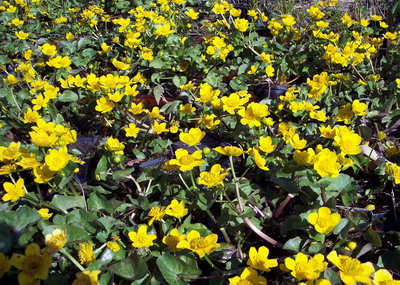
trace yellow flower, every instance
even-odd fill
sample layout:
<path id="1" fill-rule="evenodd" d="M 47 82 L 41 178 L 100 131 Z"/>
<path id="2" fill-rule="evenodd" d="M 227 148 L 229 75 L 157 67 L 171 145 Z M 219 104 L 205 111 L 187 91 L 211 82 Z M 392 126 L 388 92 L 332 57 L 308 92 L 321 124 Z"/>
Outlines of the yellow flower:
<path id="1" fill-rule="evenodd" d="M 221 99 L 221 100 L 223 104 L 223 110 L 228 112 L 230 114 L 234 114 L 239 110 L 244 108 L 243 105 L 247 103 L 249 100 L 249 98 L 241 98 L 238 93 L 233 93 L 228 96 L 230 97 L 224 96 Z"/>
<path id="2" fill-rule="evenodd" d="M 86 271 L 88 270 L 85 271 L 76 273 L 76 278 L 72 283 L 72 285 L 97 285 L 101 284 L 98 282 L 98 275 L 102 272 L 99 270 Z"/>
<path id="3" fill-rule="evenodd" d="M 113 60 L 112 58 L 112 63 L 114 66 L 115 67 L 120 70 L 127 70 L 131 67 L 130 65 L 118 60 L 114 58 Z"/>
<path id="4" fill-rule="evenodd" d="M 145 111 L 150 118 L 154 119 L 158 119 L 162 120 L 166 118 L 160 114 L 160 110 L 159 107 L 153 107 L 152 111 L 151 112 L 147 110 L 145 110 Z"/>
<path id="5" fill-rule="evenodd" d="M 297 164 L 301 165 L 310 166 L 314 164 L 315 153 L 313 149 L 312 148 L 308 148 L 307 151 L 302 151 L 296 150 L 293 155 L 293 159 L 295 160 Z"/>
<path id="6" fill-rule="evenodd" d="M 334 128 L 333 130 L 330 126 L 321 126 L 320 128 L 319 126 L 320 133 L 321 131 L 321 136 L 327 138 L 334 138 L 335 134 Z"/>
<path id="7" fill-rule="evenodd" d="M 20 148 L 21 143 L 19 142 L 16 143 L 12 141 L 8 147 L 4 147 L 0 146 L 0 161 L 4 162 L 17 159 L 18 158 L 22 155 Z"/>
<path id="8" fill-rule="evenodd" d="M 107 249 L 108 247 L 111 251 L 115 252 L 119 251 L 121 247 L 120 246 L 116 241 L 111 241 L 107 242 Z"/>
<path id="9" fill-rule="evenodd" d="M 123 150 L 125 147 L 123 143 L 119 142 L 119 140 L 117 139 L 112 138 L 114 137 L 109 137 L 105 145 L 105 149 L 108 151 L 110 151 L 114 152 L 118 154 L 123 154 Z"/>
<path id="10" fill-rule="evenodd" d="M 246 267 L 243 271 L 240 276 L 236 276 L 232 278 L 229 278 L 229 284 L 232 285 L 240 285 L 244 284 L 253 285 L 266 285 L 267 283 L 266 279 L 263 277 L 258 275 L 257 271 L 253 269 L 250 267 Z"/>
<path id="11" fill-rule="evenodd" d="M 0 253 L 0 278 L 2 278 L 4 274 L 10 270 L 11 266 L 8 259 L 4 254 L 5 253 Z"/>
<path id="12" fill-rule="evenodd" d="M 15 267 L 21 271 L 18 276 L 19 284 L 37 284 L 37 279 L 42 280 L 46 280 L 48 277 L 48 271 L 51 266 L 51 258 L 47 253 L 41 254 L 40 251 L 40 247 L 35 243 L 29 244 L 25 250 L 25 256 L 21 254 L 13 254 L 10 260 L 10 264 Z"/>
<path id="13" fill-rule="evenodd" d="M 336 251 L 332 251 L 328 254 L 327 259 L 339 268 L 341 280 L 347 285 L 352 285 L 356 283 L 356 282 L 360 282 L 366 284 L 371 284 L 371 280 L 370 276 L 375 272 L 374 268 L 371 262 L 362 263 L 357 259 L 342 255 L 338 255 Z"/>
<path id="14" fill-rule="evenodd" d="M 200 126 L 204 126 L 208 129 L 214 129 L 219 125 L 221 121 L 219 120 L 213 120 L 217 117 L 215 114 L 207 115 L 209 114 L 204 114 L 200 120 L 198 121 L 197 125 Z"/>
<path id="15" fill-rule="evenodd" d="M 341 126 L 334 129 L 335 131 L 335 138 L 334 136 L 335 145 L 339 146 L 341 151 L 343 154 L 354 155 L 361 153 L 361 149 L 360 144 L 362 140 L 361 136 L 360 136 L 353 131 L 344 126 Z"/>
<path id="16" fill-rule="evenodd" d="M 29 33 L 26 33 L 22 31 L 17 31 L 19 32 L 15 32 L 15 34 L 19 39 L 24 40 L 28 38 L 29 37 Z"/>
<path id="17" fill-rule="evenodd" d="M 193 9 L 189 9 L 189 10 L 184 13 L 190 18 L 190 19 L 195 20 L 198 18 L 199 13 L 194 11 Z"/>
<path id="18" fill-rule="evenodd" d="M 56 229 L 51 233 L 46 235 L 45 236 L 45 240 L 46 248 L 43 250 L 50 255 L 56 252 L 62 248 L 64 247 L 68 240 L 66 230 Z"/>
<path id="19" fill-rule="evenodd" d="M 144 112 L 145 110 L 143 108 L 143 103 L 141 102 L 137 104 L 135 103 L 131 103 L 131 108 L 127 110 L 131 113 L 135 115 L 138 115 Z"/>
<path id="20" fill-rule="evenodd" d="M 185 208 L 185 202 L 183 201 L 178 202 L 176 199 L 173 199 L 170 204 L 166 207 L 165 212 L 165 214 L 172 216 L 179 219 L 183 217 L 188 214 L 188 210 L 189 209 Z"/>
<path id="21" fill-rule="evenodd" d="M 42 209 L 38 210 L 38 212 L 41 216 L 43 221 L 44 220 L 49 220 L 53 215 L 53 213 L 49 213 L 49 209 L 45 208 L 40 208 Z"/>
<path id="22" fill-rule="evenodd" d="M 249 21 L 245 19 L 241 18 L 237 18 L 234 20 L 234 24 L 235 28 L 241 32 L 246 32 L 248 29 L 249 25 Z"/>
<path id="23" fill-rule="evenodd" d="M 183 104 L 185 105 L 180 105 L 180 112 L 184 113 L 185 114 L 189 114 L 195 112 L 196 108 L 191 104 Z"/>
<path id="24" fill-rule="evenodd" d="M 251 247 L 249 253 L 249 258 L 247 262 L 247 266 L 248 265 L 255 269 L 264 271 L 269 272 L 271 269 L 271 267 L 276 267 L 278 266 L 278 262 L 274 259 L 268 259 L 269 251 L 269 250 L 266 246 L 261 246 L 258 250 L 254 247 Z"/>
<path id="25" fill-rule="evenodd" d="M 384 269 L 379 269 L 379 270 L 375 272 L 373 282 L 374 285 L 398 285 L 400 284 L 400 280 L 393 280 L 393 278 L 391 274 L 388 270 Z M 1 278 L 1 273 L 0 276 Z"/>
<path id="26" fill-rule="evenodd" d="M 25 196 L 26 193 L 24 189 L 23 190 L 24 184 L 24 180 L 21 178 L 17 180 L 16 184 L 11 183 L 9 182 L 5 182 L 3 183 L 3 187 L 6 193 L 2 198 L 2 200 L 6 202 L 7 201 L 15 202 L 16 201 L 20 198 Z"/>
<path id="27" fill-rule="evenodd" d="M 300 280 L 314 280 L 318 278 L 321 272 L 325 270 L 328 264 L 327 262 L 324 262 L 324 256 L 321 254 L 316 254 L 313 258 L 308 259 L 307 255 L 300 252 L 296 256 L 295 260 L 289 257 L 285 259 L 285 266 L 291 271 L 291 275 Z"/>
<path id="28" fill-rule="evenodd" d="M 275 74 L 275 70 L 273 66 L 271 65 L 267 65 L 266 69 L 265 67 L 265 72 L 268 77 L 273 77 Z"/>
<path id="29" fill-rule="evenodd" d="M 74 40 L 75 38 L 75 37 L 71 32 L 67 32 L 65 35 L 66 40 L 69 41 L 69 42 Z"/>
<path id="30" fill-rule="evenodd" d="M 195 230 L 193 230 L 187 235 L 186 240 L 182 240 L 175 246 L 179 249 L 184 249 L 182 248 L 188 249 L 199 255 L 200 258 L 204 257 L 206 254 L 210 253 L 221 246 L 217 243 L 218 237 L 216 234 L 210 234 L 205 237 L 201 237 L 200 233 Z"/>
<path id="31" fill-rule="evenodd" d="M 204 83 L 200 85 L 200 89 L 199 94 L 200 92 L 200 97 L 195 99 L 197 101 L 206 103 L 211 101 L 220 94 L 221 91 L 219 90 L 213 90 L 211 86 L 207 83 Z"/>
<path id="32" fill-rule="evenodd" d="M 347 104 L 343 106 L 343 107 L 339 109 L 337 117 L 337 121 L 342 121 L 346 124 L 349 124 L 353 116 L 353 114 L 352 107 L 350 103 Z"/>
<path id="33" fill-rule="evenodd" d="M 136 138 L 140 130 L 141 129 L 137 127 L 134 123 L 130 123 L 128 127 L 128 128 L 125 129 L 126 135 L 127 137 L 131 137 Z"/>
<path id="34" fill-rule="evenodd" d="M 223 185 L 223 181 L 226 176 L 228 172 L 228 169 L 226 170 L 223 169 L 220 164 L 217 164 L 213 165 L 209 173 L 204 171 L 200 173 L 200 179 L 199 184 L 209 186 L 207 187 L 212 187 L 218 185 Z"/>
<path id="35" fill-rule="evenodd" d="M 128 236 L 132 242 L 132 246 L 138 248 L 145 247 L 149 247 L 153 245 L 153 240 L 157 239 L 156 235 L 147 233 L 147 226 L 145 225 L 141 225 L 138 230 L 137 232 L 130 232 L 129 231 Z"/>
<path id="36" fill-rule="evenodd" d="M 178 167 L 181 171 L 187 171 L 191 170 L 195 167 L 200 166 L 204 163 L 204 160 L 201 160 L 202 156 L 202 151 L 198 150 L 191 154 L 190 155 L 186 149 L 180 149 L 182 148 L 175 150 L 175 153 L 176 159 L 172 159 L 168 161 L 168 165 L 170 166 L 174 166 Z"/>
<path id="37" fill-rule="evenodd" d="M 355 114 L 359 116 L 363 116 L 367 114 L 368 113 L 364 111 L 366 110 L 368 106 L 364 103 L 362 103 L 358 100 L 354 100 L 352 104 L 352 110 Z"/>
<path id="38" fill-rule="evenodd" d="M 397 87 L 399 90 L 400 88 L 400 78 L 398 78 L 394 81 L 396 81 Z"/>
<path id="39" fill-rule="evenodd" d="M 316 155 L 314 161 L 314 168 L 321 177 L 329 176 L 333 178 L 337 177 L 339 175 L 339 171 L 341 166 L 338 162 L 338 157 L 336 153 L 328 149 L 324 149 Z"/>
<path id="40" fill-rule="evenodd" d="M 165 209 L 167 207 L 163 206 L 153 206 L 150 210 L 147 216 L 152 218 L 148 221 L 148 223 L 150 226 L 152 225 L 154 221 L 158 221 L 163 219 L 164 215 L 166 214 Z"/>
<path id="41" fill-rule="evenodd" d="M 261 119 L 269 115 L 270 113 L 268 110 L 268 106 L 253 102 L 252 102 L 245 108 L 247 109 L 242 109 L 238 111 L 238 114 L 243 118 L 239 121 L 244 125 L 248 125 L 250 129 L 251 127 L 252 129 L 255 125 L 257 127 L 261 126 Z"/>
<path id="42" fill-rule="evenodd" d="M 68 163 L 71 159 L 71 154 L 70 156 L 67 152 L 67 147 L 64 146 L 57 150 L 55 149 L 50 149 L 48 154 L 45 157 L 45 162 L 51 171 L 59 171 L 63 169 Z"/>
<path id="43" fill-rule="evenodd" d="M 310 15 L 312 17 L 317 20 L 323 18 L 325 14 L 322 12 L 321 11 L 318 7 L 314 6 L 311 6 L 307 11 Z"/>
<path id="44" fill-rule="evenodd" d="M 331 214 L 331 210 L 326 207 L 322 207 L 318 209 L 318 213 L 310 213 L 308 217 L 308 219 L 309 223 L 313 225 L 315 227 L 316 231 L 320 233 L 327 234 L 331 232 L 334 228 L 340 221 L 341 217 L 340 214 L 336 213 Z"/>
<path id="45" fill-rule="evenodd" d="M 68 68 L 71 64 L 72 63 L 68 56 L 63 56 L 65 57 L 59 56 L 57 56 L 57 57 L 49 59 L 46 63 L 48 65 L 55 68 L 61 68 L 66 67 Z"/>
<path id="46" fill-rule="evenodd" d="M 215 151 L 223 155 L 230 156 L 239 156 L 245 154 L 243 153 L 247 153 L 245 151 L 237 147 L 231 146 L 227 146 L 223 147 L 219 146 L 219 147 L 214 148 Z"/>
<path id="47" fill-rule="evenodd" d="M 321 122 L 326 122 L 329 118 L 330 117 L 326 116 L 325 112 L 322 110 L 318 110 L 320 111 L 311 111 L 310 114 L 310 118 L 315 119 Z"/>
<path id="48" fill-rule="evenodd" d="M 57 53 L 57 49 L 56 46 L 46 43 L 43 45 L 38 47 L 40 51 L 44 54 L 49 56 L 53 56 Z"/>
<path id="49" fill-rule="evenodd" d="M 296 132 L 291 138 L 289 142 L 295 149 L 300 150 L 305 148 L 307 144 L 307 140 L 303 139 L 300 139 L 299 135 Z"/>
<path id="50" fill-rule="evenodd" d="M 95 261 L 95 256 L 93 253 L 93 247 L 91 243 L 90 242 L 87 242 L 83 243 L 79 243 L 79 248 L 78 255 L 80 263 L 86 266 Z"/>
<path id="51" fill-rule="evenodd" d="M 180 141 L 188 145 L 189 146 L 194 146 L 200 143 L 203 138 L 204 138 L 205 134 L 206 133 L 199 128 L 191 128 L 188 133 L 180 133 L 179 136 Z"/>
<path id="52" fill-rule="evenodd" d="M 295 18 L 292 15 L 286 14 L 282 15 L 281 14 L 282 22 L 285 26 L 290 27 L 294 25 L 295 24 L 296 24 Z"/>
<path id="53" fill-rule="evenodd" d="M 180 235 L 179 230 L 175 228 L 170 232 L 169 236 L 164 236 L 162 242 L 165 244 L 169 246 L 171 252 L 174 252 L 172 253 L 182 250 L 180 249 L 179 249 L 175 246 L 182 240 L 186 240 L 186 234 Z"/>
<path id="54" fill-rule="evenodd" d="M 262 61 L 266 63 L 271 63 L 273 59 L 274 55 L 272 54 L 267 54 L 264 52 L 263 51 L 260 55 Z"/>
<path id="55" fill-rule="evenodd" d="M 33 172 L 35 177 L 34 181 L 37 183 L 42 184 L 47 182 L 51 180 L 54 176 L 56 172 L 51 171 L 48 167 L 48 166 L 44 164 L 42 165 L 37 167 L 33 169 Z"/>
<path id="56" fill-rule="evenodd" d="M 166 124 L 165 122 L 161 123 L 158 123 L 156 120 L 152 126 L 152 130 L 157 134 L 159 134 L 157 135 L 164 133 L 162 132 L 167 132 L 169 131 L 167 127 L 166 128 Z"/>
<path id="57" fill-rule="evenodd" d="M 102 113 L 106 113 L 112 111 L 115 106 L 115 104 L 110 100 L 106 97 L 101 97 L 101 98 L 96 100 L 97 106 L 96 104 L 95 110 L 100 112 Z"/>
<path id="58" fill-rule="evenodd" d="M 257 166 L 261 169 L 265 171 L 268 171 L 269 169 L 266 165 L 267 162 L 266 161 L 260 154 L 257 148 L 250 148 L 248 151 L 250 155 L 253 159 L 253 160 Z"/>
<path id="59" fill-rule="evenodd" d="M 162 25 L 161 26 L 160 24 L 154 32 L 154 34 L 157 36 L 167 36 L 175 32 L 175 30 L 171 29 L 171 24 L 167 24 L 169 23 Z"/>

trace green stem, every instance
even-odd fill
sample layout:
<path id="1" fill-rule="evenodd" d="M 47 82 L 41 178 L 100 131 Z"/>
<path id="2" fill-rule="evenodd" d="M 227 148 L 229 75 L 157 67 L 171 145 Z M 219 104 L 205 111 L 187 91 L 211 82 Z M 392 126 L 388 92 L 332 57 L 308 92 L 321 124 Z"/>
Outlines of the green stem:
<path id="1" fill-rule="evenodd" d="M 196 188 L 197 190 L 197 185 L 194 179 L 193 173 L 191 169 L 190 171 L 190 176 L 192 184 L 195 190 Z"/>
<path id="2" fill-rule="evenodd" d="M 225 228 L 221 227 L 219 228 L 227 243 L 231 244 L 231 241 L 227 233 Z M 218 225 L 217 221 L 209 209 L 208 209 L 206 210 L 205 210 L 208 215 L 215 224 Z"/>
<path id="3" fill-rule="evenodd" d="M 221 273 L 223 273 L 223 271 L 214 265 L 214 264 L 209 258 L 207 255 L 204 255 L 205 260 L 208 262 L 211 267 Z"/>
<path id="4" fill-rule="evenodd" d="M 77 266 L 79 270 L 84 271 L 85 271 L 85 268 L 71 255 L 67 252 L 65 248 L 61 248 L 63 249 L 60 249 L 60 252 L 66 257 L 73 263 Z"/>
<path id="5" fill-rule="evenodd" d="M 78 194 L 72 182 L 70 181 L 69 180 L 68 184 L 70 187 L 72 191 L 74 196 L 78 196 Z"/>
<path id="6" fill-rule="evenodd" d="M 182 176 L 180 172 L 179 175 L 179 176 L 182 182 L 187 189 L 188 190 L 192 190 L 190 188 L 185 181 Z"/>
<path id="7" fill-rule="evenodd" d="M 244 210 L 244 209 L 240 194 L 240 191 L 237 178 L 235 172 L 233 161 L 233 156 L 229 156 L 229 159 L 231 168 L 232 176 L 233 174 L 234 181 L 236 188 L 236 194 L 239 205 L 240 212 L 243 212 Z"/>
<path id="8" fill-rule="evenodd" d="M 321 187 L 321 196 L 323 201 L 325 205 L 327 205 L 328 199 L 326 191 L 324 187 Z"/>

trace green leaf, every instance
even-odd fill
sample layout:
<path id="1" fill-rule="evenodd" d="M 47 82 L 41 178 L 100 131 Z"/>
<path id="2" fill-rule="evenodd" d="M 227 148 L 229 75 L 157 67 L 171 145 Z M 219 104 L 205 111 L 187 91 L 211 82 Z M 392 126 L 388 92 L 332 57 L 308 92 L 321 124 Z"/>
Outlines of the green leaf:
<path id="1" fill-rule="evenodd" d="M 115 181 L 119 183 L 132 173 L 135 169 L 133 168 L 126 168 L 128 169 L 123 169 L 114 171 L 112 175 L 112 177 Z"/>
<path id="2" fill-rule="evenodd" d="M 158 85 L 154 88 L 153 92 L 157 105 L 158 105 L 164 92 L 164 89 L 160 84 Z"/>
<path id="3" fill-rule="evenodd" d="M 22 206 L 22 207 L 14 211 L 10 212 L 2 212 L 0 216 L 0 224 L 3 224 L 2 227 L 10 227 L 10 229 L 14 232 L 19 232 L 23 230 L 24 228 L 41 220 L 41 217 L 36 210 L 26 206 Z"/>
<path id="4" fill-rule="evenodd" d="M 159 58 L 156 58 L 150 62 L 149 67 L 156 69 L 160 69 L 162 68 L 164 63 L 163 64 L 163 60 Z"/>
<path id="5" fill-rule="evenodd" d="M 71 196 L 55 195 L 52 200 L 53 201 L 49 204 L 53 207 L 67 214 L 67 210 L 73 208 L 84 208 L 85 206 L 85 201 L 83 197 L 79 196 Z"/>
<path id="6" fill-rule="evenodd" d="M 289 239 L 284 245 L 283 249 L 288 250 L 294 251 L 296 252 L 300 252 L 303 247 L 304 242 L 301 237 L 294 237 L 296 238 Z"/>
<path id="7" fill-rule="evenodd" d="M 0 64 L 6 64 L 11 63 L 11 62 L 10 58 L 5 55 L 0 55 Z"/>
<path id="8" fill-rule="evenodd" d="M 334 229 L 332 234 L 339 235 L 339 237 L 343 239 L 346 238 L 347 234 L 350 230 L 351 228 L 351 224 L 349 220 L 345 218 L 342 218 L 339 223 Z"/>
<path id="9" fill-rule="evenodd" d="M 89 198 L 87 202 L 88 202 L 88 208 L 94 211 L 100 211 L 104 210 L 111 214 L 113 213 L 115 208 L 112 202 L 104 197 L 104 196 L 96 192 L 92 192 L 94 193 L 91 193 Z"/>
<path id="10" fill-rule="evenodd" d="M 173 78 L 173 82 L 175 85 L 175 86 L 179 88 L 182 85 L 186 84 L 187 80 L 188 79 L 184 76 L 180 76 L 180 77 L 176 75 Z"/>
<path id="11" fill-rule="evenodd" d="M 370 228 L 364 233 L 363 232 L 363 236 L 367 242 L 371 243 L 376 247 L 380 247 L 382 246 L 382 242 L 380 237 L 377 232 Z"/>
<path id="12" fill-rule="evenodd" d="M 70 90 L 64 90 L 64 91 L 61 95 L 57 97 L 57 100 L 61 102 L 76 102 L 78 99 L 78 95 L 74 92 Z"/>
<path id="13" fill-rule="evenodd" d="M 158 267 L 160 270 L 163 276 L 168 283 L 172 285 L 183 285 L 187 284 L 186 280 L 187 281 L 196 279 L 201 273 L 201 270 L 196 266 L 188 264 L 174 255 L 166 254 L 159 256 L 156 262 Z"/>
<path id="14" fill-rule="evenodd" d="M 108 168 L 108 162 L 107 157 L 103 155 L 97 165 L 95 172 L 96 180 L 98 176 L 100 180 L 106 180 L 107 176 L 106 172 Z"/>
<path id="15" fill-rule="evenodd" d="M 136 280 L 140 279 L 144 277 L 148 271 L 148 268 L 146 263 L 144 259 L 139 257 L 138 255 L 134 254 L 129 257 L 116 262 L 108 266 L 108 270 L 118 276 L 131 280 Z"/>

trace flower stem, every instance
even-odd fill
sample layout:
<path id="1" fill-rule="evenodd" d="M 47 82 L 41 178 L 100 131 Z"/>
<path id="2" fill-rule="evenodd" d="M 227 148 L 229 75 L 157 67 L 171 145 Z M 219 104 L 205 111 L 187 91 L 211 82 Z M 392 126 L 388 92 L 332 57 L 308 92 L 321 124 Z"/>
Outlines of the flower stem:
<path id="1" fill-rule="evenodd" d="M 211 261 L 207 255 L 204 255 L 205 260 L 208 262 L 211 267 L 221 273 L 223 272 L 222 270 L 215 266 L 213 262 Z"/>
<path id="2" fill-rule="evenodd" d="M 193 187 L 195 190 L 197 187 L 197 185 L 194 179 L 193 173 L 191 169 L 190 172 L 190 176 Z"/>
<path id="3" fill-rule="evenodd" d="M 244 210 L 244 209 L 240 194 L 240 191 L 237 179 L 235 172 L 233 161 L 233 156 L 229 156 L 230 166 L 231 166 L 231 170 L 234 180 L 234 181 L 236 188 L 236 194 L 239 205 L 240 212 L 243 212 Z"/>
<path id="4" fill-rule="evenodd" d="M 85 268 L 71 255 L 67 252 L 65 248 L 61 248 L 59 251 L 73 263 L 74 263 L 79 270 L 84 271 L 85 271 Z"/>
<path id="5" fill-rule="evenodd" d="M 219 228 L 227 243 L 231 244 L 231 241 L 227 233 L 225 228 L 221 227 Z M 208 215 L 215 224 L 218 225 L 217 221 L 209 209 L 208 209 L 206 210 L 205 210 Z"/>

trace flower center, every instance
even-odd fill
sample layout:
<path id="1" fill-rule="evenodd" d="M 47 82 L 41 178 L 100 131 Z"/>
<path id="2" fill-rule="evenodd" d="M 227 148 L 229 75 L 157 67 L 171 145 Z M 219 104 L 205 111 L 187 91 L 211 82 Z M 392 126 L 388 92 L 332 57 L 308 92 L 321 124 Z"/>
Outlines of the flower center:
<path id="1" fill-rule="evenodd" d="M 198 237 L 194 239 L 193 239 L 190 244 L 192 249 L 196 249 L 195 250 L 204 248 L 208 246 L 208 245 L 207 241 L 203 238 L 202 237 Z"/>
<path id="2" fill-rule="evenodd" d="M 192 156 L 188 154 L 189 155 L 186 155 L 180 158 L 179 160 L 180 164 L 185 165 L 190 165 L 194 160 Z"/>
<path id="3" fill-rule="evenodd" d="M 34 274 L 38 272 L 42 266 L 43 265 L 42 258 L 39 256 L 27 256 L 25 260 L 22 265 L 22 270 L 28 274 Z"/>

